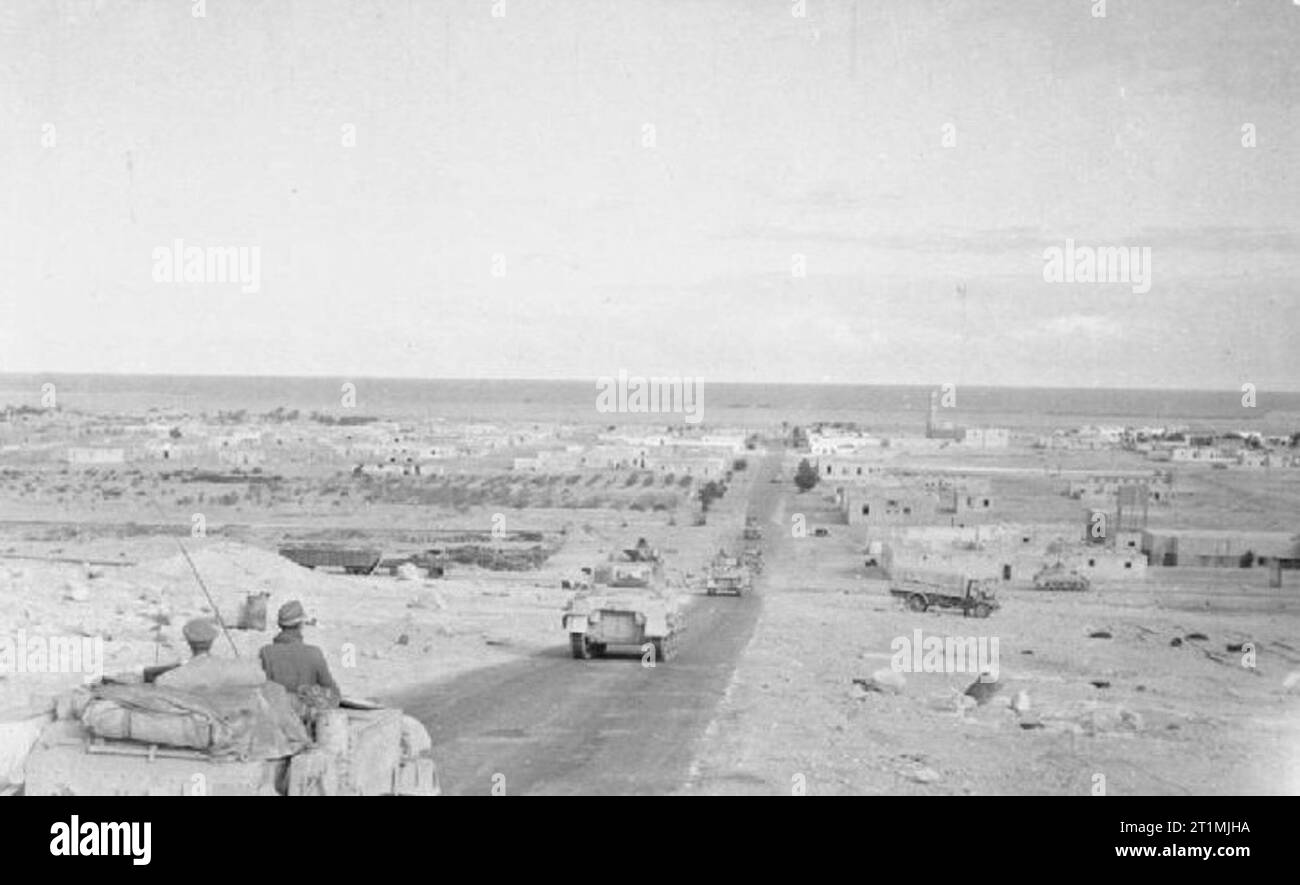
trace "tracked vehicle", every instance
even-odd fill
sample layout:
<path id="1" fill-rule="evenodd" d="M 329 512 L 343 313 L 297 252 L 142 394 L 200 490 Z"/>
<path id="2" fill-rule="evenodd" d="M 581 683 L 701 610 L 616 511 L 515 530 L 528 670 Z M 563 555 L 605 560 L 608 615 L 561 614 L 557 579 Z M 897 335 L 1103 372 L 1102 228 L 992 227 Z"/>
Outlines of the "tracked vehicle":
<path id="1" fill-rule="evenodd" d="M 675 656 L 683 619 L 676 596 L 667 585 L 658 553 L 646 546 L 643 538 L 636 548 L 626 549 L 592 569 L 589 585 L 579 585 L 562 614 L 562 627 L 569 635 L 571 655 L 578 660 L 604 656 L 612 648 L 641 651 L 653 649 L 655 661 L 667 661 Z"/>

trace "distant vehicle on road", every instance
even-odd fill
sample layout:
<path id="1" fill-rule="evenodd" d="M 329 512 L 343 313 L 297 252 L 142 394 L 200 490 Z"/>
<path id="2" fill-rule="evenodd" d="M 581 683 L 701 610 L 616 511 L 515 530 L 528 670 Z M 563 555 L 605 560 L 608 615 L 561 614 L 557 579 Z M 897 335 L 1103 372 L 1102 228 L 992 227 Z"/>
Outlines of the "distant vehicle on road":
<path id="1" fill-rule="evenodd" d="M 656 661 L 668 661 L 675 655 L 679 633 L 684 625 L 681 612 L 664 579 L 662 564 L 657 553 L 641 543 L 591 570 L 590 584 L 579 588 L 562 613 L 562 626 L 569 635 L 572 656 L 577 659 L 603 656 L 610 646 L 652 646 Z"/>
<path id="2" fill-rule="evenodd" d="M 741 596 L 751 588 L 751 575 L 749 569 L 744 566 L 738 558 L 727 555 L 725 551 L 720 551 L 710 565 L 706 583 L 706 591 L 708 595 L 729 594 Z"/>

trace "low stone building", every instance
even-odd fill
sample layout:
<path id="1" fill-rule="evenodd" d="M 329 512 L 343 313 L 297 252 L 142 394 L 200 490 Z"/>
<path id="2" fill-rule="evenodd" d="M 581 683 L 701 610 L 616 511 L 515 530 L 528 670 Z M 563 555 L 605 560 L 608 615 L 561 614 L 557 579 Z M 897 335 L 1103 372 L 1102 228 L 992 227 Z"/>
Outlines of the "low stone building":
<path id="1" fill-rule="evenodd" d="M 123 464 L 127 462 L 126 451 L 123 447 L 68 447 L 67 452 L 67 462 L 74 465 L 98 465 Z"/>
<path id="2" fill-rule="evenodd" d="M 940 505 L 939 498 L 931 492 L 904 485 L 877 485 L 859 487 L 855 486 L 847 487 L 840 492 L 841 506 L 850 525 L 872 526 L 887 525 L 924 525 L 935 521 Z"/>
<path id="3" fill-rule="evenodd" d="M 1182 530 L 1162 529 L 1143 532 L 1142 549 L 1152 566 L 1173 567 L 1209 567 L 1232 568 L 1268 567 L 1278 562 L 1286 569 L 1300 568 L 1300 546 L 1296 535 L 1284 532 L 1252 532 L 1217 530 Z"/>

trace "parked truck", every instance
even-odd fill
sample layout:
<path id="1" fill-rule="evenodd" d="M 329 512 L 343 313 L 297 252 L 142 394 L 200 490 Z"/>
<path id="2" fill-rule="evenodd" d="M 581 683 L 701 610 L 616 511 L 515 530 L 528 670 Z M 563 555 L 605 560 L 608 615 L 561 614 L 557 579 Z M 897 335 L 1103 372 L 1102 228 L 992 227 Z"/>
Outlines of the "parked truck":
<path id="1" fill-rule="evenodd" d="M 367 575 L 373 573 L 383 557 L 379 550 L 370 548 L 352 548 L 322 544 L 318 545 L 285 546 L 280 548 L 279 554 L 308 569 L 325 568 L 339 568 L 350 574 Z"/>
<path id="2" fill-rule="evenodd" d="M 960 609 L 964 616 L 986 618 L 1001 605 L 986 582 L 963 576 L 955 576 L 951 583 L 937 580 L 905 579 L 896 582 L 890 589 L 890 594 L 903 600 L 910 610 L 923 613 L 931 607 Z"/>

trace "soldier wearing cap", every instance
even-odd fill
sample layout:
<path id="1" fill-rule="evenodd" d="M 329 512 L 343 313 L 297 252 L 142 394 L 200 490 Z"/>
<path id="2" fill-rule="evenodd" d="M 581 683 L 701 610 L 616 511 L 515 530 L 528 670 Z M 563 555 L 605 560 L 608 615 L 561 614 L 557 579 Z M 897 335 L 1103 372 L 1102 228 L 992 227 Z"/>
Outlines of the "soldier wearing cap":
<path id="1" fill-rule="evenodd" d="M 216 624 L 208 618 L 196 618 L 186 623 L 182 631 L 191 651 L 190 660 L 158 676 L 154 683 L 162 687 L 185 690 L 207 687 L 218 687 L 236 685 L 254 685 L 266 682 L 265 677 L 251 662 L 220 659 L 211 654 L 211 648 L 219 634 Z"/>
<path id="2" fill-rule="evenodd" d="M 336 706 L 339 689 L 331 674 L 323 653 L 319 647 L 307 644 L 303 640 L 302 627 L 306 620 L 306 614 L 300 602 L 294 599 L 279 608 L 277 620 L 280 630 L 271 643 L 260 649 L 260 660 L 267 679 L 281 685 L 292 695 L 301 695 L 303 690 L 311 691 L 313 687 L 318 687 L 333 697 Z"/>

